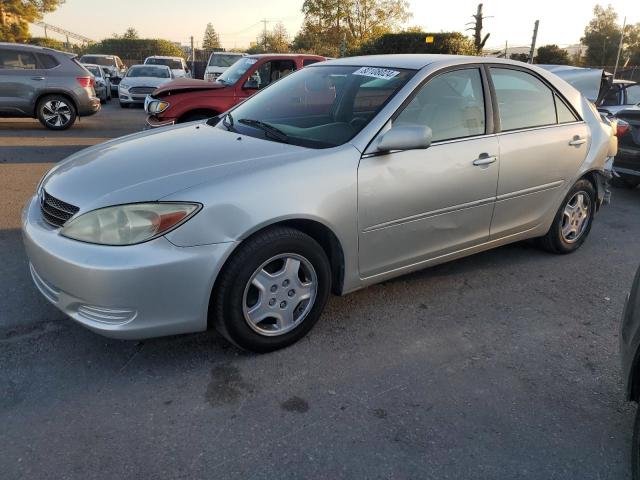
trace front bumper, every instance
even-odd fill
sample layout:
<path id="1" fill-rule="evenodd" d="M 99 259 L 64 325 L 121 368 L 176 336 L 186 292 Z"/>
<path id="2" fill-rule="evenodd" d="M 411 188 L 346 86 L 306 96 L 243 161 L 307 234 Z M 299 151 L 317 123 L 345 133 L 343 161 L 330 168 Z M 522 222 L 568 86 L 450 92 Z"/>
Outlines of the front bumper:
<path id="1" fill-rule="evenodd" d="M 75 241 L 59 235 L 59 230 L 46 223 L 42 218 L 37 197 L 33 197 L 23 212 L 22 224 L 23 238 L 34 283 L 47 300 L 73 319 L 91 330 L 109 337 L 125 339 L 138 339 L 201 331 L 206 330 L 209 299 L 214 281 L 222 265 L 235 246 L 235 242 L 189 247 L 177 247 L 163 237 L 142 244 L 123 247 L 102 246 Z"/>

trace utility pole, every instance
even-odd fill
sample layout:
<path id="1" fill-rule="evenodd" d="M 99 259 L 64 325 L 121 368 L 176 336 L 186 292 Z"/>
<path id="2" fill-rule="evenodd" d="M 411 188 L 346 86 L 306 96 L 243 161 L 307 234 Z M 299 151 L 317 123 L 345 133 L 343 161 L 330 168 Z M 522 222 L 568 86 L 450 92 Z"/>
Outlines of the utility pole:
<path id="1" fill-rule="evenodd" d="M 613 74 L 613 78 L 614 80 L 617 72 L 621 51 L 623 47 L 624 33 L 626 25 L 626 17 L 625 15 L 623 22 L 622 30 L 620 38 L 620 40 L 617 53 L 616 61 Z"/>
<path id="2" fill-rule="evenodd" d="M 192 73 L 194 79 L 195 77 L 195 56 L 194 41 L 194 37 L 192 36 L 190 36 L 191 53 L 192 59 Z"/>
<path id="3" fill-rule="evenodd" d="M 46 39 L 48 39 L 48 35 L 47 28 L 45 25 L 44 30 L 44 34 Z"/>
<path id="4" fill-rule="evenodd" d="M 528 62 L 529 64 L 533 64 L 533 60 L 537 38 L 539 24 L 539 20 L 535 20 L 534 28 L 532 40 L 529 56 Z"/>
<path id="5" fill-rule="evenodd" d="M 267 24 L 268 20 L 266 19 L 261 20 L 261 21 L 263 24 L 263 47 L 266 53 L 267 45 Z"/>
<path id="6" fill-rule="evenodd" d="M 508 59 L 508 41 L 505 41 L 505 45 L 504 56 L 505 59 Z"/>

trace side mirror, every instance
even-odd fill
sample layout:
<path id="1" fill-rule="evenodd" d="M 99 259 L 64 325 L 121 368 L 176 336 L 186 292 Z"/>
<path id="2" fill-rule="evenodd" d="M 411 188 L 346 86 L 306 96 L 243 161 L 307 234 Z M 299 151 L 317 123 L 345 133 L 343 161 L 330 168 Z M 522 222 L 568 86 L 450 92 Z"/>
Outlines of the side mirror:
<path id="1" fill-rule="evenodd" d="M 390 129 L 381 136 L 376 146 L 377 152 L 386 152 L 394 150 L 404 150 L 425 149 L 430 146 L 432 139 L 432 131 L 428 126 L 414 125 L 399 125 Z"/>
<path id="2" fill-rule="evenodd" d="M 259 89 L 259 86 L 257 81 L 253 79 L 248 79 L 244 84 L 242 88 L 248 90 L 255 90 Z"/>

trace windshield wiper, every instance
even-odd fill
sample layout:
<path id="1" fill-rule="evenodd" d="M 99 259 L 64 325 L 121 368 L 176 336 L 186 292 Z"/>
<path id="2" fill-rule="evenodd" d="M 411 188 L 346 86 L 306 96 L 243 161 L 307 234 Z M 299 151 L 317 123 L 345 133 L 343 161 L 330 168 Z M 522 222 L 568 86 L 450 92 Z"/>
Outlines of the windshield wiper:
<path id="1" fill-rule="evenodd" d="M 231 113 L 227 113 L 223 118 L 222 122 L 225 128 L 229 131 L 235 131 L 234 126 L 234 121 L 232 116 Z"/>
<path id="2" fill-rule="evenodd" d="M 268 136 L 273 139 L 285 143 L 289 143 L 289 137 L 286 133 L 274 126 L 264 122 L 258 120 L 250 119 L 240 119 L 238 122 L 264 131 L 266 136 Z"/>

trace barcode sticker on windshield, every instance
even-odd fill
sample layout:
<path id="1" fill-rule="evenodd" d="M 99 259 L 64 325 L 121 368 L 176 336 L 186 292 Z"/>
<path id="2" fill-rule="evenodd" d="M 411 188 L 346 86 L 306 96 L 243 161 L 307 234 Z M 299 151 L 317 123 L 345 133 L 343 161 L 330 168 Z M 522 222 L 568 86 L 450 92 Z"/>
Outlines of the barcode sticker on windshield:
<path id="1" fill-rule="evenodd" d="M 400 73 L 399 71 L 381 68 L 373 67 L 362 67 L 354 72 L 352 74 L 357 75 L 365 76 L 387 80 L 392 79 Z"/>

